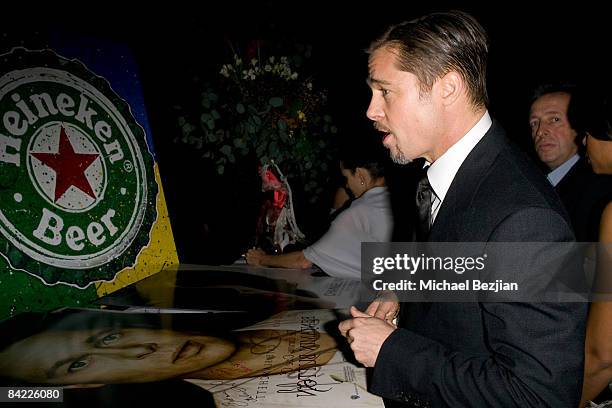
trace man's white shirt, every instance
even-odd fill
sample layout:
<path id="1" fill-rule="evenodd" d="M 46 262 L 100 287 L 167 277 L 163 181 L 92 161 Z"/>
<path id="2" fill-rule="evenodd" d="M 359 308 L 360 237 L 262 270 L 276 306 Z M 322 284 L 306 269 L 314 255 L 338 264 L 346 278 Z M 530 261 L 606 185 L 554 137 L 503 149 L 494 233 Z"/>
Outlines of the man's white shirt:
<path id="1" fill-rule="evenodd" d="M 549 173 L 548 172 L 547 178 L 551 184 L 555 187 L 565 176 L 578 161 L 580 156 L 577 153 L 571 157 L 565 162 L 555 169 Z"/>
<path id="2" fill-rule="evenodd" d="M 431 222 L 433 224 L 453 180 L 457 172 L 466 158 L 472 150 L 484 136 L 493 123 L 487 110 L 481 118 L 466 134 L 453 145 L 441 156 L 430 165 L 427 171 L 429 182 L 434 192 L 432 199 L 432 205 Z"/>

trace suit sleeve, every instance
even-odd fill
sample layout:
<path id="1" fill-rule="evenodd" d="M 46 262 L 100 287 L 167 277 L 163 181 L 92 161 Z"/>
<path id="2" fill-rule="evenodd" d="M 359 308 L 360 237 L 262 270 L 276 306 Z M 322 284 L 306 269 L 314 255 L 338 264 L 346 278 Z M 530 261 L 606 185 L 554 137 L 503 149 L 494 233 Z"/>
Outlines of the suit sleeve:
<path id="1" fill-rule="evenodd" d="M 487 350 L 475 353 L 453 350 L 441 343 L 406 329 L 398 329 L 389 336 L 381 348 L 374 369 L 371 386 L 371 391 L 386 398 L 413 403 L 414 406 L 488 407 L 573 407 L 578 405 L 582 380 L 586 303 L 494 303 L 478 303 Z M 558 213 L 547 209 L 529 208 L 518 212 L 505 219 L 494 231 L 491 241 L 506 242 L 537 242 L 571 241 L 573 237 L 567 223 Z"/>

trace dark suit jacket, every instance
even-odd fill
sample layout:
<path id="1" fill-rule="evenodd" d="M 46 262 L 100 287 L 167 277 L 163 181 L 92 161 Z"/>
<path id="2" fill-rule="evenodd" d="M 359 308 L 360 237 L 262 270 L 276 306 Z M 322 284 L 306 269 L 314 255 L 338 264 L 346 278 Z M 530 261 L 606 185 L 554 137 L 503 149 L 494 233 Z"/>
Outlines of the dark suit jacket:
<path id="1" fill-rule="evenodd" d="M 608 175 L 596 175 L 583 157 L 579 160 L 562 179 L 555 188 L 569 214 L 577 240 L 581 242 L 594 242 L 598 241 L 599 226 L 602 212 L 612 196 L 612 177 Z"/>
<path id="2" fill-rule="evenodd" d="M 387 406 L 480 407 L 530 407 L 534 406 L 577 407 L 582 384 L 584 337 L 587 305 L 583 303 L 475 303 L 403 303 L 399 327 L 384 342 L 374 368 L 371 384 L 371 391 L 393 401 L 386 401 Z M 499 125 L 495 123 L 467 157 L 453 180 L 430 233 L 429 241 L 438 242 L 530 242 L 572 241 L 574 237 L 567 216 L 557 195 L 538 169 L 519 151 L 510 144 Z"/>

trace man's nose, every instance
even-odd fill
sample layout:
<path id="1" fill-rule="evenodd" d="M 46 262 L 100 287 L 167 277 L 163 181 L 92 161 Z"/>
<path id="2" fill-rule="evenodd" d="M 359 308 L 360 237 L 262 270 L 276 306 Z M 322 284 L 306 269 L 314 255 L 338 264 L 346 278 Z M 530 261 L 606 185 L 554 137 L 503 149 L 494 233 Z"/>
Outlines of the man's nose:
<path id="1" fill-rule="evenodd" d="M 373 96 L 371 99 L 370 103 L 366 112 L 366 115 L 370 120 L 377 121 L 383 118 L 384 117 L 384 113 L 379 102 L 377 102 L 375 97 Z"/>
<path id="2" fill-rule="evenodd" d="M 536 136 L 544 136 L 547 130 L 545 124 L 540 123 L 537 125 L 536 132 Z"/>
<path id="3" fill-rule="evenodd" d="M 537 142 L 539 140 L 544 136 L 545 132 L 545 127 L 541 124 L 537 124 L 532 130 L 532 136 L 535 142 L 536 141 Z"/>
<path id="4" fill-rule="evenodd" d="M 143 343 L 145 344 L 131 345 L 127 345 L 119 347 L 105 347 L 97 348 L 95 354 L 109 355 L 118 356 L 125 358 L 132 359 L 138 359 L 143 358 L 152 354 L 157 351 L 158 347 L 157 343 Z"/>

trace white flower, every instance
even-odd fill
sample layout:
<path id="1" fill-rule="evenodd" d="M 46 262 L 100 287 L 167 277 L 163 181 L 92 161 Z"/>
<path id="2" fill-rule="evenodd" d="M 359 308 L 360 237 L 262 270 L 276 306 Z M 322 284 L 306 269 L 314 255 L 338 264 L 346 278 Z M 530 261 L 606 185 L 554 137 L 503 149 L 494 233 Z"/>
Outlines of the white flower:
<path id="1" fill-rule="evenodd" d="M 290 78 L 293 80 L 297 79 L 298 75 L 296 72 L 295 72 L 291 74 Z"/>
<path id="2" fill-rule="evenodd" d="M 254 58 L 253 58 L 251 61 L 251 65 L 255 66 L 256 64 L 257 66 L 258 60 Z"/>
<path id="3" fill-rule="evenodd" d="M 270 72 L 272 69 L 271 65 L 267 64 L 264 66 L 264 70 L 267 72 Z"/>

